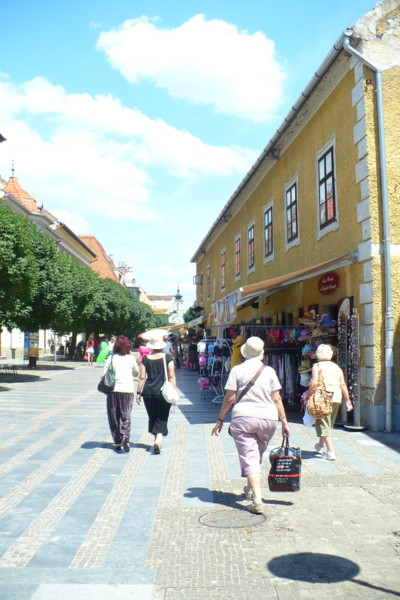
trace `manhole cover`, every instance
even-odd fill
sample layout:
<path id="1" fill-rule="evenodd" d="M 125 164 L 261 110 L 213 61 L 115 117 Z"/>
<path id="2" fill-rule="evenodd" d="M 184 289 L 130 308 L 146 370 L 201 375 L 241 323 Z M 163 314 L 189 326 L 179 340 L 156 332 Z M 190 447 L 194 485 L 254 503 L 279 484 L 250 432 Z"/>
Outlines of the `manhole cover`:
<path id="1" fill-rule="evenodd" d="M 204 525 L 211 527 L 222 528 L 236 528 L 249 527 L 262 524 L 266 520 L 266 516 L 262 514 L 253 514 L 246 511 L 234 510 L 224 510 L 211 512 L 204 515 L 199 518 L 199 522 Z"/>

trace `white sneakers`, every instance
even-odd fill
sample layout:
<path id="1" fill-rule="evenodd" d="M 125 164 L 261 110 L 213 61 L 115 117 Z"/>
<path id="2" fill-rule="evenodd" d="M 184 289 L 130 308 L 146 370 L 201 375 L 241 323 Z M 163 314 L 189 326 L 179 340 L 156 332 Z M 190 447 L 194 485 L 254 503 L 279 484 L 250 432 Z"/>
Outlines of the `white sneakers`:
<path id="1" fill-rule="evenodd" d="M 314 447 L 317 453 L 317 454 L 321 454 L 321 456 L 324 452 L 324 446 L 320 446 L 317 442 Z"/>
<path id="2" fill-rule="evenodd" d="M 264 512 L 263 504 L 261 503 L 255 503 L 254 499 L 251 504 L 247 507 L 249 512 L 256 514 L 263 514 Z"/>
<path id="3" fill-rule="evenodd" d="M 332 461 L 336 459 L 335 453 L 333 452 L 325 452 L 323 455 L 323 457 L 324 459 Z"/>

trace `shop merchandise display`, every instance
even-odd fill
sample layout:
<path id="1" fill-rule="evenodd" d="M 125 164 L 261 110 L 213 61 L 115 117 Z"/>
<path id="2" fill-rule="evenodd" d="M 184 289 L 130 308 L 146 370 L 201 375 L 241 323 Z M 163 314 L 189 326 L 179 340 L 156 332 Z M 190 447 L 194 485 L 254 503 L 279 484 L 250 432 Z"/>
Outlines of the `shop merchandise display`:
<path id="1" fill-rule="evenodd" d="M 226 364 L 230 364 L 231 354 L 231 349 L 227 340 L 223 339 L 204 339 L 197 343 L 197 349 L 199 356 L 199 377 L 198 382 L 202 391 L 206 391 L 211 387 L 216 396 L 212 399 L 212 403 L 222 403 L 224 395 L 224 384 L 226 381 L 228 373 Z"/>

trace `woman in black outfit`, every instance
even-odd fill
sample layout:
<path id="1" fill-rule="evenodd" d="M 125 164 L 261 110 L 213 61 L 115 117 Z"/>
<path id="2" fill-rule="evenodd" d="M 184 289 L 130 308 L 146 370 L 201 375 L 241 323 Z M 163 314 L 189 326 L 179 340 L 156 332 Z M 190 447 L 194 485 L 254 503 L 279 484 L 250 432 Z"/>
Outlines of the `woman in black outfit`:
<path id="1" fill-rule="evenodd" d="M 161 352 L 166 346 L 166 342 L 160 337 L 155 336 L 148 340 L 147 347 L 151 348 L 151 354 L 143 356 L 140 367 L 137 391 L 136 402 L 140 405 L 142 395 L 149 420 L 148 431 L 155 436 L 154 449 L 154 453 L 158 454 L 161 452 L 163 436 L 168 434 L 168 430 L 167 425 L 171 404 L 165 401 L 160 391 L 165 379 L 164 358 L 166 361 L 167 371 L 169 380 L 176 388 L 176 382 L 174 370 L 174 365 L 172 357 L 168 354 Z"/>

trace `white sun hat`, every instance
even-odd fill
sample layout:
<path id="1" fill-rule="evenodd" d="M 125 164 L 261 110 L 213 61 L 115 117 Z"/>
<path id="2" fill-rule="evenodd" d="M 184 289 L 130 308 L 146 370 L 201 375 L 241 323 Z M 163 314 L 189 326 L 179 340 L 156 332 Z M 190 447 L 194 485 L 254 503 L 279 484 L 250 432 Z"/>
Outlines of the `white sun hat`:
<path id="1" fill-rule="evenodd" d="M 241 352 L 242 356 L 246 359 L 255 358 L 263 359 L 264 353 L 264 343 L 262 339 L 253 335 L 252 337 L 248 338 L 246 342 L 241 347 Z"/>

